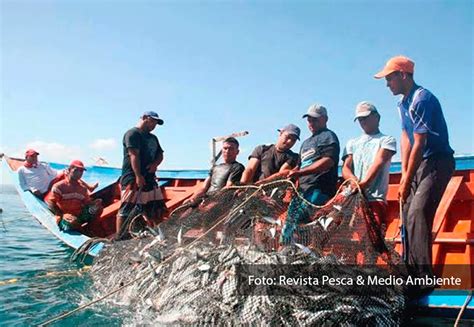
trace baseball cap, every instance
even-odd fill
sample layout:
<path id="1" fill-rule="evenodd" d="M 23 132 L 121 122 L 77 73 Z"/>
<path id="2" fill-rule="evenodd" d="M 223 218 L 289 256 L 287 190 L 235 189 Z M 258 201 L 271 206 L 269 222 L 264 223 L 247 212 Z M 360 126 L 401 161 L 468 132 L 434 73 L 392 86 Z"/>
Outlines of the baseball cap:
<path id="1" fill-rule="evenodd" d="M 31 156 L 37 154 L 35 155 L 39 155 L 39 154 L 36 150 L 32 149 L 28 149 L 27 151 L 26 149 L 25 156 Z"/>
<path id="2" fill-rule="evenodd" d="M 308 109 L 307 114 L 303 115 L 302 119 L 303 118 L 305 118 L 309 116 L 314 118 L 318 118 L 322 116 L 327 116 L 327 110 L 324 106 L 317 104 L 312 104 Z"/>
<path id="3" fill-rule="evenodd" d="M 288 134 L 291 134 L 296 136 L 299 141 L 300 139 L 300 132 L 301 132 L 299 127 L 293 124 L 290 124 L 280 129 L 278 129 L 278 132 L 288 132 Z"/>
<path id="4" fill-rule="evenodd" d="M 385 65 L 385 66 L 382 71 L 373 76 L 377 79 L 378 79 L 382 78 L 396 71 L 399 71 L 413 74 L 414 72 L 414 62 L 410 59 L 404 56 L 397 56 L 390 58 Z"/>
<path id="5" fill-rule="evenodd" d="M 378 113 L 378 112 L 375 106 L 371 103 L 367 101 L 363 101 L 356 105 L 356 107 L 354 120 L 355 122 L 358 118 L 365 117 L 366 117 L 373 113 Z"/>
<path id="6" fill-rule="evenodd" d="M 163 120 L 159 118 L 159 116 L 156 112 L 152 111 L 147 111 L 143 113 L 142 117 L 149 117 L 157 121 L 158 125 L 163 125 L 164 121 Z"/>
<path id="7" fill-rule="evenodd" d="M 74 160 L 70 163 L 69 167 L 75 167 L 85 170 L 87 170 L 84 165 L 82 161 L 78 160 Z"/>

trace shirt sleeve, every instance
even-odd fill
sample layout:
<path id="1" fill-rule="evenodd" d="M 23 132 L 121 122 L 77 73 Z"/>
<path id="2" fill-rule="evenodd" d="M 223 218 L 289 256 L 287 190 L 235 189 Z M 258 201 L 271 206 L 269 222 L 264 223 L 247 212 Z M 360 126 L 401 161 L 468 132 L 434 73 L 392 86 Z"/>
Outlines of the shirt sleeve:
<path id="1" fill-rule="evenodd" d="M 233 184 L 237 184 L 240 182 L 241 178 L 242 175 L 245 169 L 245 168 L 242 164 L 238 163 L 233 165 L 227 181 L 229 182 L 229 181 Z"/>
<path id="2" fill-rule="evenodd" d="M 322 143 L 320 150 L 321 157 L 330 157 L 335 163 L 337 166 L 339 159 L 340 147 L 339 142 L 335 134 L 333 133 L 328 133 L 326 138 L 325 139 Z"/>
<path id="3" fill-rule="evenodd" d="M 124 136 L 124 144 L 126 149 L 133 148 L 138 149 L 140 148 L 141 138 L 140 133 L 135 130 L 131 129 L 133 130 L 129 130 Z"/>
<path id="4" fill-rule="evenodd" d="M 254 158 L 260 160 L 261 160 L 262 155 L 264 151 L 263 150 L 264 145 L 260 145 L 256 147 L 255 148 L 249 156 L 248 159 Z"/>
<path id="5" fill-rule="evenodd" d="M 342 160 L 346 160 L 345 159 L 348 155 L 352 155 L 353 153 L 353 144 L 352 140 L 349 140 L 346 145 L 344 149 L 343 148 Z"/>
<path id="6" fill-rule="evenodd" d="M 161 154 L 165 151 L 162 148 L 160 143 L 157 137 L 155 135 L 155 137 L 157 144 L 157 155 L 160 154 Z"/>
<path id="7" fill-rule="evenodd" d="M 24 174 L 24 172 L 22 167 L 21 166 L 18 170 L 18 174 L 19 182 L 20 186 L 23 191 L 28 191 L 29 189 L 27 185 L 26 180 Z"/>
<path id="8" fill-rule="evenodd" d="M 47 164 L 43 164 L 44 167 L 48 175 L 50 175 L 52 177 L 56 177 L 58 175 L 58 171 L 57 171 L 52 168 Z"/>
<path id="9" fill-rule="evenodd" d="M 298 164 L 299 158 L 298 154 L 294 153 L 290 153 L 287 158 L 286 162 L 289 166 L 293 168 L 297 166 Z"/>
<path id="10" fill-rule="evenodd" d="M 381 147 L 384 149 L 386 149 L 394 152 L 395 154 L 397 151 L 396 144 L 396 140 L 394 137 L 390 136 L 387 136 L 383 138 L 381 142 Z"/>

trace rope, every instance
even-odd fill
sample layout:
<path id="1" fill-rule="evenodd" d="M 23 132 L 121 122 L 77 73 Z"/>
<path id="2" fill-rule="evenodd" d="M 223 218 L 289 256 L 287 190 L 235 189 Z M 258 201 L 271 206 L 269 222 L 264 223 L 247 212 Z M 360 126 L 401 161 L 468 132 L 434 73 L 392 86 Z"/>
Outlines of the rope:
<path id="1" fill-rule="evenodd" d="M 459 313 L 454 324 L 454 327 L 457 327 L 462 316 L 467 306 L 470 302 L 472 298 L 472 291 L 471 289 L 467 297 L 466 298 L 465 302 L 461 308 Z"/>
<path id="2" fill-rule="evenodd" d="M 77 275 L 80 276 L 83 272 L 87 272 L 91 267 L 92 266 L 85 266 L 79 269 L 60 271 L 54 271 L 45 273 L 45 274 L 33 276 L 29 278 L 14 278 L 2 281 L 0 281 L 0 286 L 3 286 L 16 283 L 20 281 L 27 280 L 44 278 L 57 277 L 62 277 L 73 276 Z"/>
<path id="3" fill-rule="evenodd" d="M 252 185 L 248 186 L 231 186 L 227 189 L 247 189 L 251 188 L 255 190 L 249 197 L 235 208 L 227 215 L 219 220 L 205 232 L 182 248 L 185 250 L 190 248 L 217 227 L 229 217 L 239 210 L 259 192 L 265 187 L 284 182 L 290 184 L 299 198 L 304 201 L 309 205 L 315 208 L 322 208 L 331 204 L 339 193 L 341 192 L 343 186 L 352 181 L 356 184 L 357 187 L 360 193 L 361 191 L 357 181 L 349 179 L 344 181 L 337 190 L 336 195 L 323 206 L 317 206 L 304 199 L 297 190 L 295 185 L 290 179 L 286 179 L 282 180 L 279 180 L 263 184 L 259 186 Z M 105 299 L 110 296 L 131 285 L 144 277 L 140 276 L 125 284 L 111 291 L 98 299 L 94 300 L 79 307 L 40 324 L 40 326 L 45 326 L 54 322 L 62 319 Z M 176 252 L 158 264 L 158 267 L 165 264 L 181 253 Z M 170 214 L 170 215 L 176 211 L 179 207 Z M 154 268 L 150 273 L 155 271 Z"/>
<path id="4" fill-rule="evenodd" d="M 226 188 L 231 189 L 241 189 L 256 188 L 260 190 L 264 187 L 270 186 L 274 184 L 287 183 L 293 188 L 294 193 L 298 196 L 300 200 L 307 204 L 309 206 L 318 209 L 326 207 L 332 204 L 336 198 L 339 193 L 341 192 L 343 187 L 351 182 L 355 184 L 359 192 L 362 194 L 362 191 L 357 181 L 353 179 L 348 179 L 341 183 L 335 195 L 325 204 L 321 206 L 318 206 L 310 202 L 304 198 L 298 190 L 294 182 L 289 179 L 282 179 L 266 183 L 259 186 L 252 185 L 244 186 L 230 186 Z"/>
<path id="5" fill-rule="evenodd" d="M 126 234 L 130 229 L 130 225 L 132 221 L 134 221 L 136 217 L 142 215 L 143 211 L 142 208 L 138 209 L 136 207 L 140 204 L 139 201 L 141 197 L 142 190 L 141 188 L 137 191 L 135 199 L 133 202 L 134 206 L 127 217 L 123 219 L 120 230 L 118 231 L 116 239 L 121 240 Z M 139 209 L 139 214 L 135 214 L 137 209 L 138 211 Z M 133 216 L 131 215 L 134 214 Z"/>
<path id="6" fill-rule="evenodd" d="M 144 277 L 140 276 L 125 284 L 113 290 L 101 297 L 97 299 L 76 308 L 49 320 L 40 324 L 39 326 L 45 326 L 50 324 L 54 322 L 65 318 L 75 313 L 105 299 L 110 296 L 131 285 Z M 226 216 L 217 222 L 208 230 L 193 241 L 184 247 L 184 249 L 189 248 L 196 243 L 216 227 L 228 217 Z M 173 253 L 173 254 L 158 264 L 158 266 L 163 265 L 179 254 L 180 253 Z M 244 205 L 249 199 L 261 189 L 259 187 L 258 190 L 255 192 L 245 201 L 232 211 L 234 212 Z M 154 272 L 155 270 L 150 271 Z"/>
<path id="7" fill-rule="evenodd" d="M 97 299 L 76 308 L 65 313 L 55 317 L 47 321 L 40 324 L 38 325 L 41 326 L 45 326 L 50 324 L 59 320 L 61 320 L 73 314 L 74 313 L 86 308 L 96 303 L 101 301 L 110 296 L 131 285 L 140 279 L 142 277 L 138 277 L 127 283 Z"/>

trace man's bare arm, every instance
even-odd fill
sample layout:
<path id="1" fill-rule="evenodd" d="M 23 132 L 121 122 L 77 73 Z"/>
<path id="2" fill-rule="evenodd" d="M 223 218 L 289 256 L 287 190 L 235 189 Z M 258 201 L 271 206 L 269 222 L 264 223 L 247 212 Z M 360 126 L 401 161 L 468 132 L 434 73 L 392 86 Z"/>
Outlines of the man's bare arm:
<path id="1" fill-rule="evenodd" d="M 256 158 L 250 158 L 250 159 L 247 166 L 242 175 L 240 182 L 242 184 L 249 184 L 253 181 L 257 168 L 260 163 L 260 160 Z"/>
<path id="2" fill-rule="evenodd" d="M 353 174 L 353 158 L 352 154 L 348 154 L 350 155 L 347 155 L 344 161 L 342 169 L 342 177 L 345 179 L 343 180 L 352 179 L 358 182 L 358 178 Z"/>
<path id="3" fill-rule="evenodd" d="M 374 161 L 371 166 L 370 166 L 365 178 L 360 182 L 360 187 L 364 188 L 370 185 L 376 177 L 377 175 L 387 162 L 391 162 L 390 161 L 395 152 L 387 149 L 383 148 L 379 149 L 377 153 Z"/>

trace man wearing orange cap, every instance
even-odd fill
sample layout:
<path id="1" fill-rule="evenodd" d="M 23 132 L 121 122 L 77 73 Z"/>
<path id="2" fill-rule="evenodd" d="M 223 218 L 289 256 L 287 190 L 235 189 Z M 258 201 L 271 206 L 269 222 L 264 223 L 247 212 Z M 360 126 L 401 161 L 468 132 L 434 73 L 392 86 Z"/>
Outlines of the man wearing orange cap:
<path id="1" fill-rule="evenodd" d="M 48 190 L 50 183 L 58 176 L 58 172 L 52 169 L 49 165 L 38 162 L 38 157 L 39 153 L 33 149 L 28 149 L 25 154 L 25 161 L 23 166 L 19 168 L 17 172 L 18 174 L 20 186 L 23 191 L 29 191 L 38 197 L 42 199 Z"/>
<path id="2" fill-rule="evenodd" d="M 64 177 L 66 178 L 54 184 L 50 194 L 46 197 L 46 201 L 51 210 L 56 214 L 56 218 L 59 228 L 64 231 L 75 230 L 88 233 L 91 236 L 103 236 L 101 228 L 97 228 L 98 221 L 94 220 L 102 213 L 102 201 L 99 199 L 93 200 L 90 198 L 88 189 L 81 180 L 83 173 L 86 169 L 81 161 L 75 160 L 70 163 Z M 87 227 L 82 226 L 86 223 L 88 223 Z"/>
<path id="3" fill-rule="evenodd" d="M 408 247 L 404 249 L 406 262 L 412 274 L 422 276 L 432 276 L 432 246 L 431 232 L 435 213 L 445 189 L 454 171 L 454 164 L 453 151 L 449 144 L 447 125 L 438 99 L 429 91 L 415 83 L 413 78 L 414 70 L 414 62 L 405 56 L 397 56 L 389 59 L 382 71 L 373 76 L 378 79 L 385 77 L 387 85 L 393 94 L 402 96 L 398 106 L 402 126 L 401 143 L 402 175 L 399 191 L 399 197 L 403 204 L 403 212 L 406 223 Z"/>

